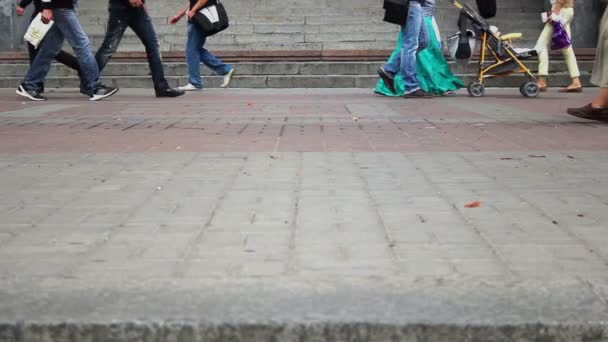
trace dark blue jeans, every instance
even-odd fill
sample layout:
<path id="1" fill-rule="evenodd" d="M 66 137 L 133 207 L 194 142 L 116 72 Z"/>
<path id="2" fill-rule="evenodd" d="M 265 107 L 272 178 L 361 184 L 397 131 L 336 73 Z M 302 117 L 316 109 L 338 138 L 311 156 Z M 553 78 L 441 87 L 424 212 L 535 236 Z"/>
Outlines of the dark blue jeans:
<path id="1" fill-rule="evenodd" d="M 61 50 L 64 40 L 67 40 L 73 49 L 77 57 L 80 68 L 80 72 L 83 92 L 89 95 L 92 95 L 99 82 L 99 70 L 92 53 L 89 39 L 82 28 L 74 10 L 68 9 L 54 9 L 53 12 L 55 23 L 44 38 L 44 42 L 41 46 L 22 83 L 25 89 L 41 91 L 41 86 L 49 71 L 52 62 Z"/>
<path id="2" fill-rule="evenodd" d="M 147 54 L 147 58 L 151 72 L 155 89 L 158 90 L 163 90 L 169 87 L 168 83 L 165 77 L 159 46 L 159 42 L 152 23 L 151 19 L 144 8 L 135 8 L 123 6 L 114 6 L 110 4 L 109 16 L 105 38 L 95 57 L 100 70 L 102 71 L 118 48 L 125 31 L 129 27 L 134 31 L 144 45 Z"/>
<path id="3" fill-rule="evenodd" d="M 389 60 L 384 67 L 386 71 L 395 74 L 401 72 L 404 82 L 406 95 L 420 89 L 420 84 L 417 78 L 416 65 L 417 53 L 427 47 L 429 41 L 421 5 L 415 1 L 410 1 L 408 15 L 406 22 L 401 29 L 403 39 L 400 54 L 395 55 L 393 59 Z"/>
<path id="4" fill-rule="evenodd" d="M 200 64 L 201 62 L 217 74 L 220 75 L 226 75 L 234 66 L 225 63 L 214 55 L 204 47 L 207 38 L 198 26 L 188 21 L 187 27 L 188 37 L 187 35 L 186 50 L 186 58 L 188 69 L 188 75 L 189 83 L 199 89 L 203 88 L 203 85 L 200 72 Z"/>

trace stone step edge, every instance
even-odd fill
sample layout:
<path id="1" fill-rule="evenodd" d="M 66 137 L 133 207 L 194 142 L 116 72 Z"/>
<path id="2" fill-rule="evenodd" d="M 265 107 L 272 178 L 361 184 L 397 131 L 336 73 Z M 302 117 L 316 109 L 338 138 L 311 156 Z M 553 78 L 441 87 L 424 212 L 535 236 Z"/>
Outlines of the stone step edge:
<path id="1" fill-rule="evenodd" d="M 256 89 L 328 88 L 349 88 L 372 89 L 377 85 L 378 77 L 374 75 L 368 76 L 337 76 L 333 77 L 319 76 L 249 76 L 235 77 L 229 88 Z M 151 77 L 139 76 L 141 77 L 126 77 L 120 78 L 106 77 L 101 80 L 106 84 L 125 88 L 153 88 Z M 483 82 L 489 88 L 518 88 L 528 80 L 524 75 L 500 78 L 488 79 Z M 45 83 L 47 89 L 60 88 L 71 88 L 78 87 L 80 81 L 74 77 L 63 77 L 61 78 L 48 78 Z M 549 81 L 552 87 L 561 87 L 566 86 L 571 82 L 568 74 L 553 76 Z M 222 81 L 222 77 L 203 77 L 204 88 L 218 88 Z M 15 89 L 21 80 L 20 78 L 13 78 L 9 79 L 3 78 L 0 82 L 0 88 Z M 188 84 L 187 77 L 166 77 L 172 87 Z M 583 75 L 581 79 L 583 86 L 587 87 L 592 86 L 589 75 Z M 477 78 L 473 75 L 462 77 L 465 87 Z"/>
<path id="2" fill-rule="evenodd" d="M 231 51 L 214 50 L 214 54 L 228 62 L 249 61 L 258 61 L 262 62 L 269 61 L 359 61 L 382 60 L 386 59 L 392 52 L 392 50 L 370 49 L 366 50 L 280 50 L 258 51 L 241 51 L 237 50 Z M 125 51 L 117 52 L 113 57 L 113 61 L 146 61 L 146 56 L 145 52 L 139 51 Z M 28 61 L 28 54 L 24 51 L 13 51 L 11 52 L 0 52 L 0 64 L 5 63 L 10 63 L 16 61 Z M 575 53 L 579 60 L 594 60 L 595 56 L 595 48 L 576 48 Z M 162 51 L 162 56 L 165 61 L 183 61 L 185 55 L 185 51 Z M 552 59 L 563 59 L 562 52 L 551 52 Z"/>
<path id="3" fill-rule="evenodd" d="M 374 74 L 329 74 L 311 74 L 307 75 L 295 74 L 271 74 L 267 75 L 236 75 L 231 78 L 234 80 L 238 79 L 257 78 L 299 78 L 301 79 L 310 78 L 378 78 L 378 75 Z M 101 75 L 101 79 L 107 78 L 118 79 L 151 79 L 151 75 Z M 45 79 L 49 80 L 75 80 L 79 78 L 75 75 L 70 75 L 68 76 L 50 76 Z M 519 73 L 506 76 L 498 77 L 490 77 L 485 79 L 515 78 L 526 77 L 524 74 Z M 455 75 L 462 78 L 478 77 L 476 74 L 468 73 Z M 567 72 L 557 72 L 552 74 L 548 77 L 570 76 Z M 169 79 L 186 78 L 186 75 L 165 75 Z M 221 79 L 223 76 L 211 75 L 203 75 L 203 78 L 210 79 Z M 1 79 L 2 80 L 20 80 L 24 77 L 8 76 Z M 591 77 L 591 73 L 585 72 L 581 72 L 581 78 Z"/>

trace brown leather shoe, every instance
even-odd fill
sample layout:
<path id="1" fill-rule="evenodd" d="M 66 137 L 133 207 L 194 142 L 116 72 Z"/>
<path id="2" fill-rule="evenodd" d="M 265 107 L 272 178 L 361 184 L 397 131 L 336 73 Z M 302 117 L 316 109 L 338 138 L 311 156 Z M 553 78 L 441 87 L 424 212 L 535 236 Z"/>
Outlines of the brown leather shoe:
<path id="1" fill-rule="evenodd" d="M 582 87 L 574 88 L 569 88 L 565 87 L 567 88 L 562 88 L 558 91 L 561 93 L 581 93 L 583 92 L 583 88 Z"/>
<path id="2" fill-rule="evenodd" d="M 608 122 L 608 108 L 596 108 L 592 107 L 592 103 L 585 106 L 578 108 L 569 108 L 567 111 L 568 114 L 581 118 L 605 122 Z"/>

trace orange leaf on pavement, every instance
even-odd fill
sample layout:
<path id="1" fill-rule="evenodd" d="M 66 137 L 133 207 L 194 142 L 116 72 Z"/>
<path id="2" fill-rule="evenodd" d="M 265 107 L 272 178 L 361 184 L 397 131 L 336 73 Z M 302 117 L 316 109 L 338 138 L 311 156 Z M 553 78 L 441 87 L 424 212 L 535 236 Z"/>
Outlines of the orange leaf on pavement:
<path id="1" fill-rule="evenodd" d="M 476 201 L 469 203 L 464 206 L 467 208 L 476 208 L 481 206 L 481 202 L 477 201 Z"/>

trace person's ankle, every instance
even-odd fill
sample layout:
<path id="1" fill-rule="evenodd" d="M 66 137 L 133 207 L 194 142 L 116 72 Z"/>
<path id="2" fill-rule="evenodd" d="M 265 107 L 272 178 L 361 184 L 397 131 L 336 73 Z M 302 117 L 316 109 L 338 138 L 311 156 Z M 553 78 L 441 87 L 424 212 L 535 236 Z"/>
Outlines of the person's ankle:
<path id="1" fill-rule="evenodd" d="M 570 86 L 568 87 L 571 88 L 578 88 L 582 87 L 581 83 L 579 78 L 573 78 Z"/>

